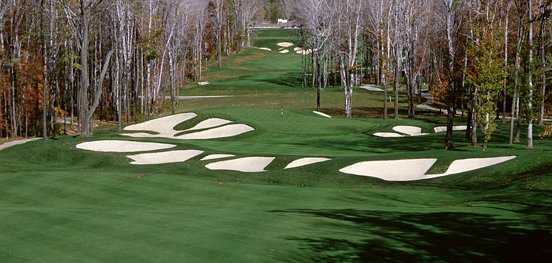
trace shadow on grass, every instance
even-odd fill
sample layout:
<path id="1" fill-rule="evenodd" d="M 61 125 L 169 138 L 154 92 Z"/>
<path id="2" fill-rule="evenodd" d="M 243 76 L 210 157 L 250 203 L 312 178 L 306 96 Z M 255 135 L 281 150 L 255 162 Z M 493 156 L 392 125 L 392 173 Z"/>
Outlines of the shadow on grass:
<path id="1" fill-rule="evenodd" d="M 367 153 L 379 153 L 386 152 L 390 153 L 399 151 L 404 152 L 418 152 L 425 151 L 440 150 L 444 148 L 444 136 L 440 135 L 434 135 L 418 137 L 388 138 L 383 138 L 377 137 L 372 134 L 375 131 L 366 131 L 361 133 L 366 137 L 357 136 L 359 137 L 355 140 L 347 141 L 331 139 L 319 139 L 315 142 L 309 142 L 310 146 L 314 145 L 323 149 L 330 149 L 332 148 L 342 150 L 361 151 Z M 459 134 L 455 134 L 455 141 L 459 143 L 464 141 L 463 137 Z M 453 151 L 466 151 L 461 149 L 456 149 Z"/>
<path id="2" fill-rule="evenodd" d="M 266 78 L 261 81 L 282 86 L 295 88 L 299 87 L 302 87 L 303 81 L 298 73 L 294 72 L 290 72 L 288 73 L 283 73 L 276 76 L 278 77 L 270 78 Z"/>
<path id="3" fill-rule="evenodd" d="M 329 229 L 328 233 L 334 233 L 334 236 L 322 236 L 313 238 L 295 237 L 287 237 L 292 241 L 299 242 L 301 247 L 310 258 L 306 261 L 323 262 L 418 262 L 423 261 L 468 262 L 486 262 L 541 261 L 552 256 L 552 215 L 549 210 L 545 212 L 539 211 L 539 222 L 500 219 L 489 215 L 466 213 L 411 213 L 358 210 L 286 210 L 271 212 L 312 216 L 325 220 L 319 225 L 315 225 L 317 229 Z"/>

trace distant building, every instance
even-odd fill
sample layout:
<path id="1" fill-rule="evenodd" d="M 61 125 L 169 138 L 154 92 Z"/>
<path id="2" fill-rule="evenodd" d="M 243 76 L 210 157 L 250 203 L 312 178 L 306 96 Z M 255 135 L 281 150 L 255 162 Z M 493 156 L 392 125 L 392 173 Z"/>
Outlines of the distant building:
<path id="1" fill-rule="evenodd" d="M 288 20 L 286 19 L 278 19 L 277 22 L 279 24 L 287 24 L 288 22 Z"/>

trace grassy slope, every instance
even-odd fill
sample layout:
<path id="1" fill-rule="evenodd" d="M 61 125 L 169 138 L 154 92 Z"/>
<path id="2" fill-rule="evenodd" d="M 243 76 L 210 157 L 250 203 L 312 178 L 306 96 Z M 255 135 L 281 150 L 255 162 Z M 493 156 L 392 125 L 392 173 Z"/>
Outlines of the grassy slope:
<path id="1" fill-rule="evenodd" d="M 383 121 L 377 118 L 325 119 L 309 113 L 313 103 L 313 91 L 301 89 L 296 77 L 300 61 L 298 56 L 249 50 L 226 59 L 224 69 L 209 69 L 209 87 L 186 87 L 181 95 L 237 95 L 232 98 L 180 102 L 180 111 L 196 110 L 202 119 L 212 116 L 224 117 L 252 125 L 258 130 L 251 134 L 224 140 L 177 142 L 180 149 L 202 149 L 209 153 L 235 153 L 241 156 L 262 155 L 279 157 L 267 173 L 253 174 L 207 171 L 199 160 L 194 160 L 184 164 L 132 167 L 122 154 L 103 154 L 79 151 L 73 147 L 84 139 L 70 137 L 34 142 L 0 152 L 0 262 L 233 262 L 314 261 L 337 262 L 367 260 L 375 261 L 474 260 L 490 257 L 498 261 L 511 260 L 516 256 L 528 258 L 551 252 L 552 204 L 551 140 L 539 141 L 537 150 L 529 151 L 520 146 L 512 148 L 505 144 L 506 132 L 498 134 L 492 147 L 485 153 L 466 144 L 457 133 L 458 149 L 449 153 L 442 150 L 442 136 L 381 140 L 369 135 L 375 131 L 388 131 L 397 123 L 419 125 L 427 131 L 444 120 L 433 115 L 419 120 Z M 409 183 L 391 183 L 339 174 L 337 169 L 360 160 L 430 157 L 441 159 L 434 171 L 444 170 L 453 159 L 480 156 L 513 155 L 520 156 L 517 160 L 504 165 L 471 173 L 433 180 Z M 369 114 L 382 105 L 380 94 L 357 91 L 354 98 L 357 115 Z M 326 156 L 334 158 L 331 162 L 289 171 L 281 171 L 287 162 L 299 156 Z M 284 31 L 263 31 L 256 46 L 276 48 L 275 43 L 294 38 Z M 323 91 L 323 107 L 333 113 L 342 106 L 342 94 L 337 88 Z M 120 138 L 110 129 L 98 131 L 93 139 Z"/>

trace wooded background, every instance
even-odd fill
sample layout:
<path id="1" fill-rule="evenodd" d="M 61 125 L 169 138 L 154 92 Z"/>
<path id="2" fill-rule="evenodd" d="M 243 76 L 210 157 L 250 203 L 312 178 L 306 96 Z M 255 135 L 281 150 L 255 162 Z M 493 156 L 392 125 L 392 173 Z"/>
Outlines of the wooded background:
<path id="1" fill-rule="evenodd" d="M 415 118 L 417 106 L 429 98 L 447 111 L 446 148 L 453 149 L 452 133 L 456 113 L 467 117 L 467 137 L 477 145 L 478 129 L 485 146 L 495 130 L 497 118 L 510 123 L 510 143 L 521 142 L 521 129 L 527 129 L 527 146 L 533 148 L 533 125 L 543 125 L 550 107 L 547 85 L 550 81 L 552 58 L 551 0 L 245 0 L 0 0 L 0 137 L 35 136 L 47 137 L 66 132 L 69 125 L 85 136 L 90 135 L 95 121 L 115 121 L 120 128 L 126 123 L 147 119 L 159 113 L 168 103 L 173 113 L 180 87 L 188 82 L 200 80 L 208 62 L 222 66 L 222 58 L 251 46 L 255 22 L 261 20 L 274 22 L 279 18 L 288 18 L 301 25 L 301 47 L 307 51 L 303 57 L 303 84 L 317 90 L 316 108 L 321 109 L 320 90 L 336 86 L 343 89 L 345 116 L 353 117 L 353 87 L 365 83 L 375 83 L 384 89 L 384 118 L 399 117 L 399 93 L 404 90 L 408 99 L 408 117 Z"/>
<path id="2" fill-rule="evenodd" d="M 429 98 L 438 106 L 446 109 L 448 122 L 445 148 L 454 148 L 452 133 L 456 114 L 467 117 L 467 136 L 475 146 L 478 142 L 478 128 L 485 147 L 496 127 L 496 118 L 511 122 L 510 143 L 520 142 L 521 129 L 527 129 L 527 146 L 533 148 L 533 124 L 543 125 L 550 107 L 547 85 L 550 81 L 552 56 L 552 26 L 549 19 L 552 11 L 551 0 L 341 0 L 297 0 L 296 16 L 304 21 L 304 44 L 313 52 L 306 57 L 304 66 L 305 85 L 316 87 L 318 95 L 316 108 L 320 109 L 319 91 L 327 86 L 337 85 L 343 87 L 345 100 L 344 105 L 346 117 L 352 117 L 352 107 L 353 86 L 363 83 L 375 83 L 384 89 L 385 104 L 383 117 L 387 118 L 391 106 L 393 118 L 399 118 L 399 91 L 406 91 L 408 99 L 408 117 L 416 118 L 416 105 Z"/>
<path id="3" fill-rule="evenodd" d="M 251 41 L 251 25 L 262 10 L 262 2 L 255 0 L 216 0 L 212 1 L 186 0 L 0 0 L 0 62 L 2 66 L 0 73 L 0 136 L 53 136 L 75 120 L 79 132 L 84 135 L 91 135 L 94 120 L 116 121 L 119 126 L 138 119 L 146 119 L 159 112 L 164 102 L 171 100 L 173 112 L 178 91 L 186 82 L 200 80 L 208 60 L 215 56 L 221 64 L 221 57 L 229 55 L 249 46 Z"/>

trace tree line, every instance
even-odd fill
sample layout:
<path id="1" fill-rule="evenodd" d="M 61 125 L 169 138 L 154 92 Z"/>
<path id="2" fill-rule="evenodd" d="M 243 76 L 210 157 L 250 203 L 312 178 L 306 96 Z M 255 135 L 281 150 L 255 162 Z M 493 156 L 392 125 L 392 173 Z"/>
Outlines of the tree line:
<path id="1" fill-rule="evenodd" d="M 384 104 L 383 117 L 388 119 L 390 110 L 394 118 L 399 118 L 399 90 L 405 88 L 408 104 L 408 116 L 415 119 L 417 107 L 424 99 L 432 98 L 434 103 L 445 109 L 448 120 L 445 147 L 451 150 L 454 146 L 452 137 L 457 113 L 467 117 L 467 136 L 475 146 L 482 137 L 484 148 L 487 144 L 496 128 L 497 117 L 510 124 L 510 143 L 520 143 L 521 129 L 527 129 L 526 145 L 533 149 L 533 128 L 534 124 L 543 125 L 547 115 L 550 93 L 547 87 L 551 77 L 552 52 L 552 26 L 550 20 L 552 1 L 548 0 L 376 0 L 372 1 L 356 0 L 295 0 L 296 14 L 303 22 L 302 40 L 311 52 L 304 61 L 305 83 L 316 88 L 317 96 L 316 108 L 320 109 L 320 91 L 329 85 L 342 86 L 345 98 L 344 109 L 347 117 L 352 117 L 352 106 L 353 86 L 365 81 L 376 83 L 384 89 Z"/>
<path id="2" fill-rule="evenodd" d="M 81 134 L 86 136 L 91 134 L 96 120 L 115 121 L 120 128 L 125 123 L 142 119 L 147 119 L 167 105 L 175 112 L 179 87 L 189 81 L 199 81 L 209 59 L 216 58 L 218 65 L 222 67 L 222 58 L 250 45 L 253 21 L 262 7 L 259 0 L 89 0 L 0 0 L 0 137 L 32 136 L 52 137 L 73 124 Z"/>

